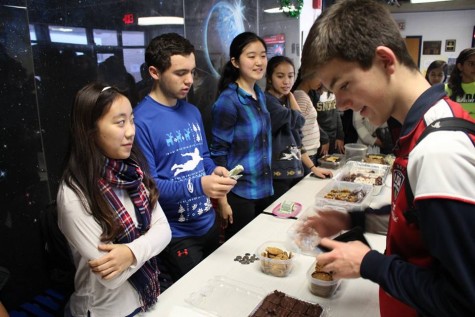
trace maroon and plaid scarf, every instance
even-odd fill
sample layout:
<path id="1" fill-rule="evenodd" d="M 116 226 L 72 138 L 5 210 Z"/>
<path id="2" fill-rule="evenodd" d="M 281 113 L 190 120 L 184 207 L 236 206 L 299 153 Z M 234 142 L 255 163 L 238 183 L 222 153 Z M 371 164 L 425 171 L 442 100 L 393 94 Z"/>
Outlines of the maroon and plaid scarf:
<path id="1" fill-rule="evenodd" d="M 151 213 L 149 201 L 145 186 L 142 181 L 143 177 L 143 173 L 139 166 L 132 159 L 120 160 L 106 159 L 102 176 L 99 180 L 99 187 L 101 192 L 116 213 L 116 218 L 122 227 L 124 232 L 113 242 L 123 244 L 131 242 L 147 232 L 150 227 L 151 217 Z M 160 292 L 158 276 L 160 272 L 158 268 L 156 257 L 152 257 L 137 271 L 128 279 L 132 286 L 136 289 L 139 294 L 142 306 L 142 310 L 145 311 L 156 302 Z M 113 188 L 126 189 L 134 205 L 138 224 L 136 227 L 129 213 L 124 206 L 113 190 Z"/>

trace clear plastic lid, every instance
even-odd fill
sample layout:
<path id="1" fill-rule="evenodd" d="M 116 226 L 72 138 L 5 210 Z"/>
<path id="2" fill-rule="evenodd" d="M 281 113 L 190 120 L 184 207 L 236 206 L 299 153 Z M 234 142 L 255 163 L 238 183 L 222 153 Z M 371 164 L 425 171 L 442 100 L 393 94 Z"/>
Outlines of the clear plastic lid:
<path id="1" fill-rule="evenodd" d="M 207 282 L 203 287 L 189 295 L 185 300 L 189 304 L 202 313 L 205 313 L 210 316 L 235 317 L 249 316 L 266 295 L 266 292 L 260 288 L 243 282 L 234 280 L 223 276 L 216 276 Z"/>

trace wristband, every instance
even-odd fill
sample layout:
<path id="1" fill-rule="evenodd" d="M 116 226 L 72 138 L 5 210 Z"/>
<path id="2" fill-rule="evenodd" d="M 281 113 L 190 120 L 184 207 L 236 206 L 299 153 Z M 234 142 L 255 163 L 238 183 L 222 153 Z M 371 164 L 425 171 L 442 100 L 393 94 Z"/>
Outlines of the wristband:
<path id="1" fill-rule="evenodd" d="M 316 166 L 314 165 L 313 165 L 308 169 L 310 170 L 314 167 Z"/>

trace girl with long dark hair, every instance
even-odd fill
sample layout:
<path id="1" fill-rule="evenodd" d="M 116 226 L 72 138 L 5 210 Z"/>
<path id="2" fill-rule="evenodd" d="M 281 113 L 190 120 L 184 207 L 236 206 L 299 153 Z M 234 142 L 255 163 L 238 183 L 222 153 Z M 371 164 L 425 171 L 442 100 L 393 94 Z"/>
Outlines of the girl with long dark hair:
<path id="1" fill-rule="evenodd" d="M 211 155 L 217 165 L 223 166 L 230 170 L 238 165 L 242 165 L 244 169 L 236 184 L 227 197 L 233 213 L 232 221 L 226 229 L 225 235 L 227 239 L 242 228 L 269 205 L 269 197 L 273 195 L 271 163 L 272 155 L 270 114 L 267 109 L 264 94 L 256 82 L 264 77 L 267 64 L 267 48 L 263 39 L 251 32 L 244 32 L 234 38 L 230 47 L 230 59 L 225 66 L 218 87 L 219 96 L 212 109 L 212 142 L 210 148 Z"/>
<path id="2" fill-rule="evenodd" d="M 166 247 L 171 238 L 170 227 L 160 206 L 157 202 L 158 194 L 154 181 L 150 178 L 144 161 L 134 143 L 135 130 L 131 102 L 115 88 L 92 82 L 77 93 L 72 113 L 70 147 L 65 169 L 57 196 L 58 214 L 58 225 L 68 241 L 76 268 L 75 281 L 75 290 L 71 297 L 65 312 L 66 316 L 132 316 L 141 311 L 145 311 L 155 303 L 160 292 L 158 276 L 160 274 L 155 256 Z"/>

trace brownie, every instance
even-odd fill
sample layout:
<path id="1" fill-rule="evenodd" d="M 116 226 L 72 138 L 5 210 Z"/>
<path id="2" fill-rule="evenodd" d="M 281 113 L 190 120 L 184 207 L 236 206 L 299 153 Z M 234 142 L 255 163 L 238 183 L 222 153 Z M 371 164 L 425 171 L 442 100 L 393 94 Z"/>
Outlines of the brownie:
<path id="1" fill-rule="evenodd" d="M 296 302 L 292 310 L 297 313 L 301 314 L 305 313 L 308 309 L 308 306 L 310 306 L 310 304 L 302 301 Z"/>
<path id="2" fill-rule="evenodd" d="M 320 316 L 322 314 L 323 310 L 321 306 L 317 305 L 310 305 L 307 310 L 306 315 L 307 316 Z"/>
<path id="3" fill-rule="evenodd" d="M 285 296 L 282 300 L 280 304 L 281 307 L 286 307 L 292 310 L 293 308 L 297 303 L 295 299 L 291 297 L 287 296 Z"/>
<path id="4" fill-rule="evenodd" d="M 266 298 L 268 301 L 276 305 L 279 305 L 281 301 L 285 296 L 285 294 L 281 292 L 277 291 L 272 292 L 274 293 L 269 294 Z"/>
<path id="5" fill-rule="evenodd" d="M 267 295 L 257 307 L 249 316 L 253 317 L 303 317 L 308 316 L 317 317 L 321 316 L 323 309 L 320 305 L 307 302 L 289 296 L 282 292 L 275 290 L 275 291 Z"/>

